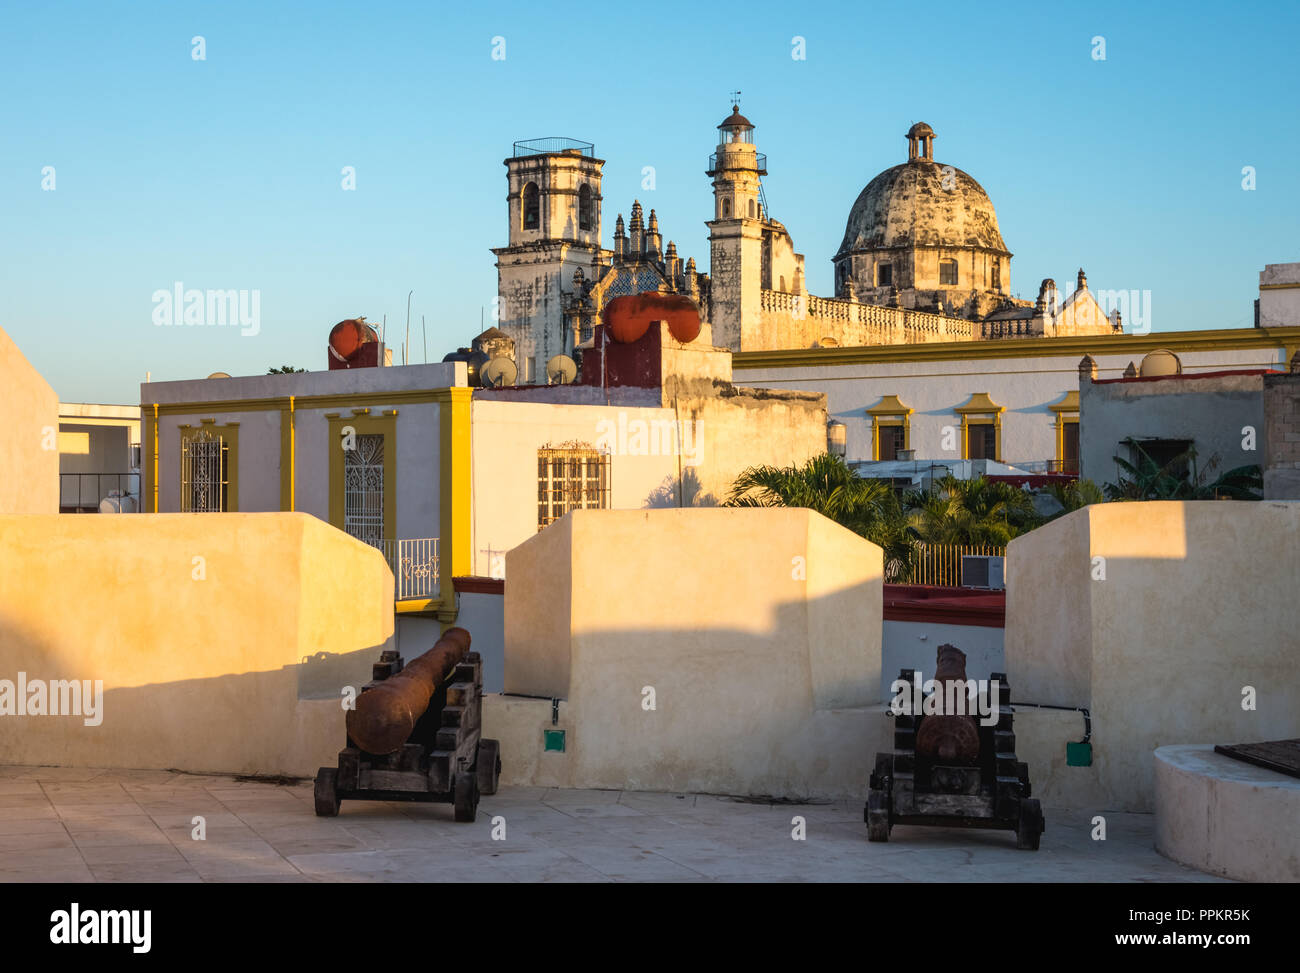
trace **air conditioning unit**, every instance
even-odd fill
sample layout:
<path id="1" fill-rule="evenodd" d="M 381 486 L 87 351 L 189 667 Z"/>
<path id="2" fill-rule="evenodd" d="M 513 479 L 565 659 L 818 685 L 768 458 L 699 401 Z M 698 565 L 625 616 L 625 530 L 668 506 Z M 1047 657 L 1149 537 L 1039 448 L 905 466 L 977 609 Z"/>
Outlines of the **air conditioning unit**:
<path id="1" fill-rule="evenodd" d="M 1005 589 L 1005 558 L 1001 556 L 983 556 L 963 555 L 961 565 L 961 586 L 966 587 L 999 590 Z"/>

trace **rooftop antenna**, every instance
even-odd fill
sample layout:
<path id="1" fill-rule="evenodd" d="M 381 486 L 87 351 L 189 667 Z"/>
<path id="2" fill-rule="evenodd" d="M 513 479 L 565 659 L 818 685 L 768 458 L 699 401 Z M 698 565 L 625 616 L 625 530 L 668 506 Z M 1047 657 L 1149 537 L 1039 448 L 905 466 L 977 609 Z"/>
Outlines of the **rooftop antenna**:
<path id="1" fill-rule="evenodd" d="M 411 297 L 413 293 L 413 289 L 408 292 L 407 316 L 406 323 L 406 339 L 404 345 L 403 364 L 408 364 L 407 358 L 409 353 L 410 335 L 410 309 Z"/>
<path id="2" fill-rule="evenodd" d="M 427 364 L 427 333 L 425 325 L 425 316 L 422 314 L 421 318 L 422 326 L 423 354 L 424 364 Z"/>

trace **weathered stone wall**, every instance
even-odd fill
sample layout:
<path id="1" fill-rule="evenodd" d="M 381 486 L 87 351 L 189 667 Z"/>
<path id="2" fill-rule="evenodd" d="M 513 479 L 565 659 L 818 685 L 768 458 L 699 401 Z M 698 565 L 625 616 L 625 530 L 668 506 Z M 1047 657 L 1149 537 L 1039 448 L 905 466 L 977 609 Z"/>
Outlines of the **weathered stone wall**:
<path id="1" fill-rule="evenodd" d="M 1265 499 L 1300 500 L 1300 374 L 1293 374 L 1264 376 L 1265 455 L 1263 476 Z"/>
<path id="2" fill-rule="evenodd" d="M 974 324 L 966 320 L 899 308 L 885 307 L 844 300 L 762 290 L 760 296 L 759 327 L 745 330 L 742 351 L 758 351 L 797 348 L 923 343 L 927 342 L 972 340 Z"/>

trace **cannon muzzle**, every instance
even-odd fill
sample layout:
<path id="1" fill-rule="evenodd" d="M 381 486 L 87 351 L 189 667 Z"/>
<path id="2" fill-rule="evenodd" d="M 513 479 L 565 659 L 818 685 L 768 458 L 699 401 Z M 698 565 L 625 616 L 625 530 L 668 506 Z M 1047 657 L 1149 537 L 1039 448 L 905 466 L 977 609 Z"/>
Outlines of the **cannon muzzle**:
<path id="1" fill-rule="evenodd" d="M 447 630 L 432 648 L 414 660 L 399 672 L 358 696 L 355 709 L 346 714 L 347 733 L 356 746 L 370 754 L 381 755 L 395 752 L 407 742 L 438 688 L 469 652 L 471 637 L 466 629 L 454 627 Z"/>

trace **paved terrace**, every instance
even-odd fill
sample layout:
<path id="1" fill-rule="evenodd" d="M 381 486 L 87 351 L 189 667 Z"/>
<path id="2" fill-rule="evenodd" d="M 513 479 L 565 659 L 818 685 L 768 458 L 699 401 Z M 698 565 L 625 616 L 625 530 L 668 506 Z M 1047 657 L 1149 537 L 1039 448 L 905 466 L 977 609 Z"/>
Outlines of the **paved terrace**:
<path id="1" fill-rule="evenodd" d="M 513 787 L 481 800 L 476 823 L 455 824 L 449 806 L 345 801 L 337 819 L 314 817 L 311 782 L 278 783 L 167 772 L 0 766 L 0 882 L 456 881 L 555 882 L 650 881 L 1212 881 L 1211 877 L 1163 859 L 1152 847 L 1153 819 L 1150 815 L 1107 813 L 1108 841 L 1090 840 L 1092 813 L 1045 809 L 1048 827 L 1038 852 L 1017 851 L 1012 833 L 896 827 L 888 844 L 867 843 L 861 803 L 773 804 L 715 796 Z M 792 817 L 806 819 L 807 841 L 791 840 Z M 191 839 L 195 815 L 206 818 L 206 841 Z M 492 840 L 493 816 L 505 818 L 506 840 Z"/>

